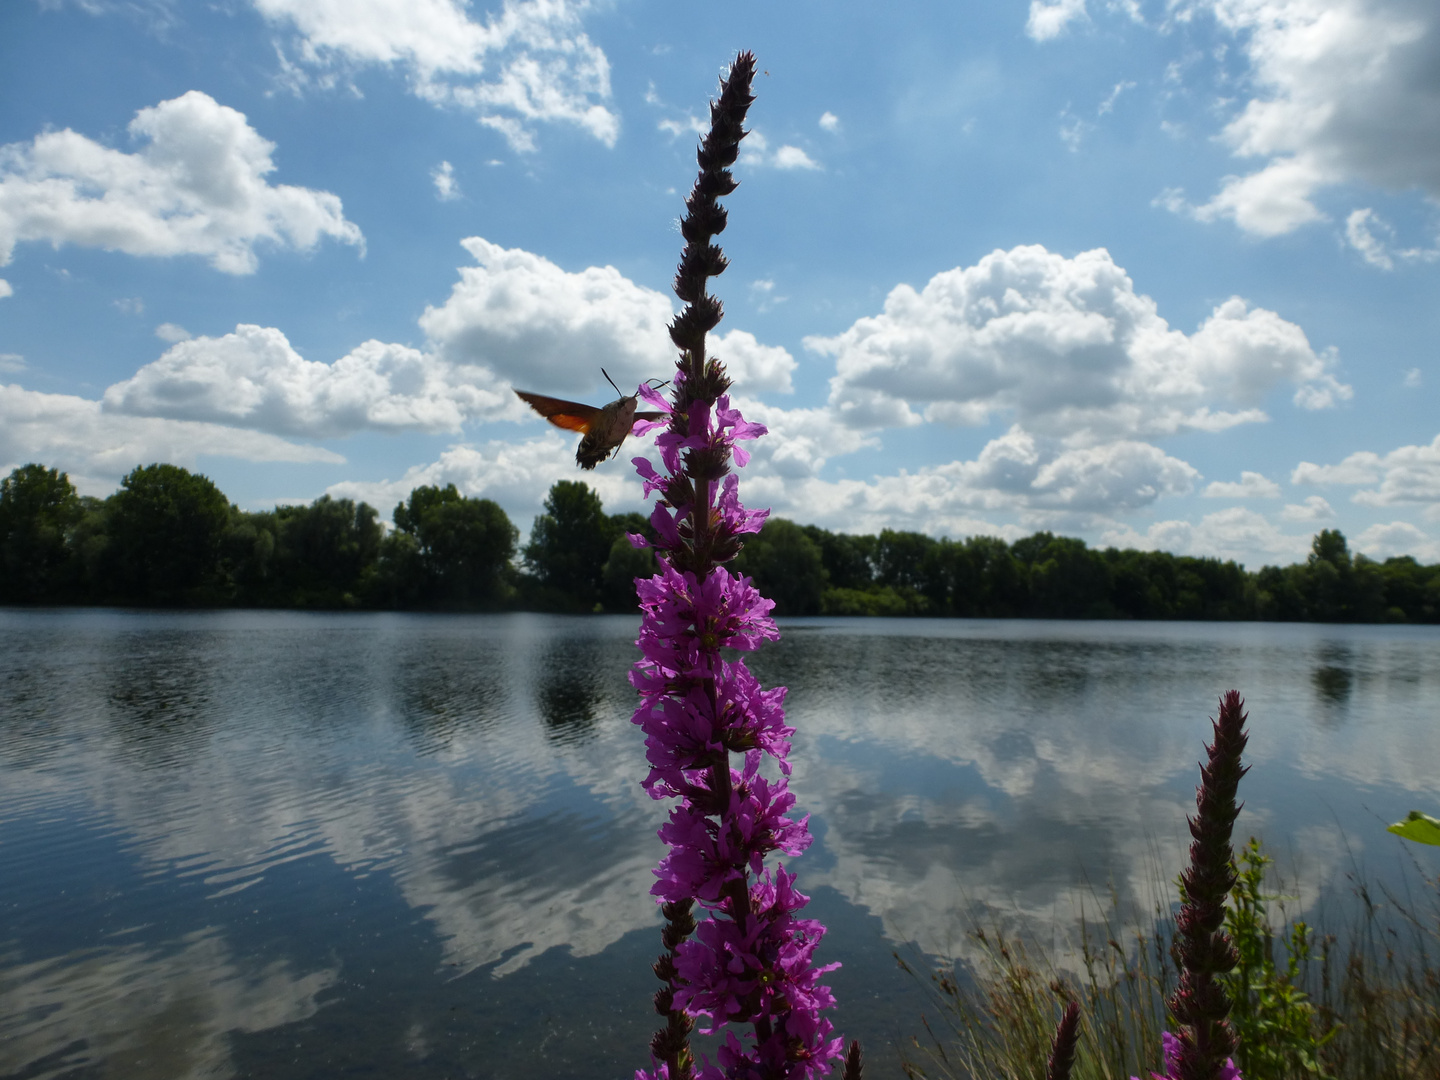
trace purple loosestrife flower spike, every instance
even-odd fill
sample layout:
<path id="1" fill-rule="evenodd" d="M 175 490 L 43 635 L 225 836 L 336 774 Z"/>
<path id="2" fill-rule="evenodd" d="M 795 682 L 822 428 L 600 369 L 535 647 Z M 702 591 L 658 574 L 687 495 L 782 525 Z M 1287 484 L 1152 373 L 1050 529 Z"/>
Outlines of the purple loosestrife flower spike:
<path id="1" fill-rule="evenodd" d="M 1237 952 L 1222 928 L 1225 900 L 1236 880 L 1231 843 L 1232 827 L 1241 806 L 1235 802 L 1239 781 L 1249 769 L 1240 763 L 1248 738 L 1243 726 L 1247 718 L 1239 692 L 1231 690 L 1221 699 L 1218 717 L 1213 722 L 1213 740 L 1201 772 L 1202 781 L 1197 791 L 1197 813 L 1188 821 L 1192 838 L 1189 867 L 1181 874 L 1182 906 L 1177 919 L 1177 937 L 1171 951 L 1180 972 L 1179 986 L 1167 1004 L 1179 1028 L 1166 1042 L 1167 1071 L 1171 1080 L 1220 1080 L 1238 1075 L 1229 1059 L 1236 1049 L 1235 1037 L 1227 1019 L 1231 1004 L 1217 976 L 1230 972 L 1237 963 Z"/>
<path id="2" fill-rule="evenodd" d="M 1070 1001 L 1067 1006 L 1054 1034 L 1051 1051 L 1047 1063 L 1046 1080 L 1069 1080 L 1074 1065 L 1079 1036 L 1080 1007 L 1076 1001 Z"/>
<path id="3" fill-rule="evenodd" d="M 658 867 L 652 892 L 664 905 L 666 950 L 653 967 L 664 985 L 654 1003 L 668 1024 L 651 1039 L 652 1069 L 636 1073 L 637 1080 L 803 1080 L 827 1074 L 845 1052 L 822 1013 L 835 1002 L 819 978 L 834 967 L 812 962 L 825 927 L 799 914 L 808 902 L 785 867 L 766 868 L 769 854 L 799 855 L 809 845 L 808 818 L 791 817 L 796 798 L 789 792 L 791 728 L 784 723 L 784 687 L 764 689 L 741 659 L 723 659 L 721 650 L 751 651 L 779 636 L 770 613 L 775 604 L 723 565 L 739 552 L 743 535 L 760 531 L 768 512 L 748 510 L 739 502 L 737 468 L 750 457 L 740 443 L 766 434 L 764 426 L 747 422 L 727 394 L 730 382 L 720 361 L 706 355 L 706 333 L 721 321 L 722 305 L 705 291 L 708 278 L 724 271 L 726 259 L 711 239 L 725 228 L 726 212 L 715 200 L 736 189 L 728 168 L 737 158 L 755 67 L 754 56 L 740 53 L 711 108 L 711 127 L 697 154 L 700 170 L 680 227 L 686 242 L 674 287 L 685 307 L 669 329 L 681 352 L 668 401 L 647 385 L 637 392 L 665 416 L 655 443 L 662 469 L 642 457 L 634 460 L 646 494 L 660 496 L 651 516 L 659 573 L 636 584 L 642 619 L 638 643 L 642 656 L 630 676 L 641 701 L 632 719 L 644 730 L 650 771 L 642 785 L 654 799 L 678 799 L 659 833 L 669 850 Z M 688 1043 L 695 1016 L 709 1019 L 705 1034 L 723 1035 L 714 1064 L 695 1059 Z M 860 1080 L 858 1045 L 846 1067 L 845 1080 Z M 767 757 L 780 775 L 772 780 L 760 771 Z M 697 903 L 705 918 L 690 918 Z"/>

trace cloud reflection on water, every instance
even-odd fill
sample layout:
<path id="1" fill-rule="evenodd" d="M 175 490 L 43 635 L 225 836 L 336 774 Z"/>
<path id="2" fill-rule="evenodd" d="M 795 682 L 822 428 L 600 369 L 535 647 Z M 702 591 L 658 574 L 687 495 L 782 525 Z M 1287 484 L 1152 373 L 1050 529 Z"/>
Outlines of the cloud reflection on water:
<path id="1" fill-rule="evenodd" d="M 446 978 L 481 969 L 506 977 L 552 948 L 592 957 L 659 920 L 649 891 L 664 809 L 645 796 L 642 737 L 630 724 L 633 619 L 318 617 L 255 613 L 194 616 L 0 614 L 7 658 L 0 740 L 1 812 L 79 806 L 120 833 L 153 878 L 200 882 L 212 903 L 253 887 L 289 864 L 324 858 L 353 880 L 383 874 L 433 931 Z M 1315 882 L 1331 880 L 1363 841 L 1320 816 L 1322 788 L 1345 804 L 1333 819 L 1355 827 L 1354 792 L 1390 791 L 1400 800 L 1439 795 L 1440 749 L 1431 731 L 1440 688 L 1433 633 L 1341 630 L 1338 646 L 1319 628 L 864 622 L 795 622 L 753 662 L 766 684 L 785 683 L 796 737 L 794 790 L 821 838 L 800 863 L 802 887 L 832 886 L 850 903 L 878 917 L 889 940 L 964 958 L 967 928 L 993 917 L 1048 937 L 1113 889 L 1132 909 L 1148 910 L 1179 866 L 1197 762 L 1218 693 L 1234 685 L 1248 696 L 1253 734 L 1241 829 L 1296 843 Z M 109 964 L 140 988 L 182 979 L 174 955 L 224 967 L 240 931 L 220 926 L 167 958 L 136 948 L 93 960 L 58 955 L 5 963 L 6 978 L 26 995 L 49 994 L 103 1042 L 117 1008 L 84 965 Z M 265 1026 L 238 988 L 195 1028 L 202 1058 L 215 1031 Z M 344 955 L 339 968 L 288 978 L 276 1025 L 304 1015 L 317 990 L 364 954 Z M 1347 672 L 1342 701 L 1333 701 L 1315 673 L 1326 665 Z M 1326 724 L 1324 709 L 1340 707 L 1346 722 Z M 844 960 L 845 942 L 826 942 Z"/>
<path id="2" fill-rule="evenodd" d="M 75 1075 L 76 1070 L 94 1069 L 114 1080 L 150 1080 L 233 1076 L 229 1033 L 258 1031 L 304 1019 L 317 1012 L 316 996 L 333 982 L 337 973 L 330 968 L 296 976 L 282 960 L 259 967 L 237 958 L 217 928 L 207 928 L 161 946 L 119 945 L 19 964 L 0 964 L 0 1074 L 22 1073 L 29 1080 Z"/>
<path id="3" fill-rule="evenodd" d="M 1251 772 L 1241 793 L 1248 806 L 1237 829 L 1267 836 L 1312 899 L 1347 870 L 1369 835 L 1355 791 L 1379 788 L 1393 797 L 1439 793 L 1440 748 L 1431 735 L 1440 682 L 1427 662 L 1437 643 L 1434 632 L 1361 635 L 1358 642 L 1321 643 L 1321 654 L 1364 666 L 1365 673 L 1346 685 L 1348 725 L 1330 725 L 1314 700 L 1310 666 L 1315 636 L 1353 634 L 1353 628 L 941 623 L 892 631 L 856 621 L 820 637 L 815 624 L 802 622 L 758 664 L 769 681 L 789 683 L 790 720 L 801 730 L 796 781 L 801 806 L 824 821 L 827 865 L 802 876 L 802 888 L 826 883 L 882 918 L 888 935 L 941 955 L 968 957 L 964 930 L 993 919 L 1044 938 L 1108 904 L 1112 889 L 1126 911 L 1145 913 L 1164 902 L 1189 842 L 1184 827 L 1217 694 L 1235 685 L 1246 694 L 1252 717 Z"/>

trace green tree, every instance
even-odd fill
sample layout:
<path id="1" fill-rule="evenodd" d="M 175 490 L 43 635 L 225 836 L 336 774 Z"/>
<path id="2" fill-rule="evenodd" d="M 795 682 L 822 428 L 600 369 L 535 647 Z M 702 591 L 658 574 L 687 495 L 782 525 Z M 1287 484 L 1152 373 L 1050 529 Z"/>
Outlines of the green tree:
<path id="1" fill-rule="evenodd" d="M 1388 558 L 1379 568 L 1384 585 L 1385 618 L 1389 621 L 1434 623 L 1440 621 L 1440 565 L 1427 567 L 1420 564 L 1411 556 Z"/>
<path id="2" fill-rule="evenodd" d="M 1025 613 L 1029 605 L 1029 585 L 1028 568 L 1015 554 L 1002 538 L 986 536 L 974 536 L 964 542 L 971 568 L 969 579 L 964 585 L 957 583 L 957 589 L 974 589 L 973 603 L 964 601 L 958 594 L 954 601 L 959 611 L 986 617 L 1017 617 Z"/>
<path id="3" fill-rule="evenodd" d="M 1349 621 L 1367 623 L 1385 621 L 1387 615 L 1386 590 L 1386 580 L 1381 565 L 1364 555 L 1357 553 L 1352 560 L 1352 577 L 1351 606 L 1348 615 Z"/>
<path id="4" fill-rule="evenodd" d="M 658 572 L 658 566 L 653 548 L 635 548 L 629 539 L 629 534 L 641 535 L 653 544 L 656 537 L 647 515 L 632 511 L 609 516 L 609 526 L 614 536 L 608 557 L 602 569 L 602 586 L 601 605 L 606 611 L 630 613 L 639 608 L 634 579 L 652 577 Z"/>
<path id="5" fill-rule="evenodd" d="M 359 606 L 363 580 L 377 559 L 382 535 L 376 509 L 366 504 L 324 495 L 307 506 L 279 506 L 274 513 L 275 543 L 270 581 L 272 601 L 282 606 L 331 608 Z"/>
<path id="6" fill-rule="evenodd" d="M 103 592 L 127 602 L 162 606 L 215 602 L 221 539 L 230 519 L 230 503 L 208 478 L 171 464 L 155 464 L 137 468 L 122 479 L 120 490 L 108 500 L 108 538 L 100 585 Z"/>
<path id="7" fill-rule="evenodd" d="M 497 607 L 505 597 L 509 586 L 510 562 L 515 554 L 518 532 L 502 508 L 492 500 L 467 498 L 452 483 L 444 487 L 424 486 L 412 490 L 409 500 L 399 503 L 393 515 L 397 529 L 415 539 L 415 568 L 421 576 L 414 593 L 422 604 L 453 608 Z M 390 558 L 401 558 L 400 548 L 392 544 Z"/>
<path id="8" fill-rule="evenodd" d="M 806 534 L 821 550 L 824 567 L 831 587 L 854 590 L 868 589 L 874 582 L 874 567 L 872 561 L 876 546 L 876 537 L 832 533 L 817 526 L 809 525 L 803 527 Z"/>
<path id="9" fill-rule="evenodd" d="M 600 497 L 582 481 L 558 481 L 551 488 L 544 505 L 544 512 L 535 518 L 530 538 L 523 551 L 525 564 L 542 590 L 538 600 L 543 606 L 566 610 L 591 611 L 600 602 L 603 588 L 603 572 L 618 531 L 605 511 Z"/>
<path id="10" fill-rule="evenodd" d="M 365 601 L 369 606 L 389 610 L 421 607 L 428 603 L 426 592 L 426 572 L 422 563 L 418 541 L 412 534 L 396 529 L 388 532 L 382 539 L 373 572 L 368 575 L 363 585 Z"/>
<path id="11" fill-rule="evenodd" d="M 1115 610 L 1110 600 L 1111 571 L 1102 554 L 1089 550 L 1083 540 L 1041 533 L 1017 542 L 1015 547 L 1029 554 L 1031 613 L 1037 616 L 1055 618 L 1101 618 L 1114 616 Z M 1043 537 L 1043 543 L 1034 543 Z"/>
<path id="12" fill-rule="evenodd" d="M 802 527 L 786 519 L 771 517 L 757 535 L 747 538 L 745 546 L 732 565 L 734 572 L 751 576 L 760 592 L 776 602 L 774 612 L 781 615 L 819 615 L 827 581 L 822 551 Z"/>
<path id="13" fill-rule="evenodd" d="M 105 576 L 108 570 L 110 537 L 109 533 L 110 499 L 102 500 L 92 496 L 81 496 L 81 515 L 69 535 L 69 546 L 76 560 L 73 597 L 76 601 L 89 603 L 102 602 L 108 598 L 110 592 Z"/>
<path id="14" fill-rule="evenodd" d="M 70 533 L 83 514 L 82 505 L 67 474 L 34 463 L 14 469 L 0 484 L 0 602 L 23 603 L 55 601 L 68 591 L 75 577 L 76 561 L 68 542 Z"/>
<path id="15" fill-rule="evenodd" d="M 1177 591 L 1176 568 L 1173 558 L 1153 558 L 1156 553 L 1108 548 L 1102 553 L 1111 569 L 1111 601 L 1118 613 L 1125 617 L 1137 619 L 1157 619 L 1173 617 L 1173 598 Z"/>
<path id="16" fill-rule="evenodd" d="M 919 568 L 920 590 L 925 599 L 925 611 L 933 615 L 952 616 L 957 613 L 957 602 L 964 592 L 972 570 L 969 553 L 963 544 L 943 537 L 931 545 L 922 555 Z"/>
<path id="17" fill-rule="evenodd" d="M 875 578 L 880 584 L 904 591 L 924 592 L 926 584 L 925 562 L 936 546 L 937 540 L 924 534 L 911 531 L 898 531 L 886 529 L 880 533 L 874 554 Z"/>
<path id="18" fill-rule="evenodd" d="M 224 593 L 231 602 L 242 605 L 278 604 L 283 602 L 273 594 L 272 581 L 274 565 L 276 519 L 274 511 L 246 512 L 232 506 L 229 522 L 221 538 L 220 553 L 220 570 Z"/>
<path id="19" fill-rule="evenodd" d="M 1304 600 L 1304 617 L 1314 621 L 1335 622 L 1375 622 L 1386 616 L 1385 576 L 1379 565 L 1362 555 L 1354 555 L 1349 551 L 1346 539 L 1341 531 L 1326 529 L 1316 535 L 1312 542 L 1312 551 L 1304 566 L 1295 568 L 1299 588 Z"/>
<path id="20" fill-rule="evenodd" d="M 1312 539 L 1312 551 L 1307 560 L 1303 591 L 1306 601 L 1307 615 L 1311 620 L 1329 622 L 1344 621 L 1350 607 L 1353 571 L 1352 560 L 1345 537 L 1339 530 L 1325 529 Z"/>
<path id="21" fill-rule="evenodd" d="M 602 569 L 602 606 L 609 612 L 633 612 L 639 607 L 634 579 L 653 577 L 658 568 L 653 550 L 649 548 L 635 548 L 623 532 L 613 540 L 608 557 Z M 626 532 L 640 532 L 632 528 Z"/>
<path id="22" fill-rule="evenodd" d="M 1307 619 L 1307 600 L 1304 589 L 1306 585 L 1306 567 L 1302 565 L 1286 567 L 1265 566 L 1255 575 L 1259 618 L 1269 621 L 1293 621 Z"/>

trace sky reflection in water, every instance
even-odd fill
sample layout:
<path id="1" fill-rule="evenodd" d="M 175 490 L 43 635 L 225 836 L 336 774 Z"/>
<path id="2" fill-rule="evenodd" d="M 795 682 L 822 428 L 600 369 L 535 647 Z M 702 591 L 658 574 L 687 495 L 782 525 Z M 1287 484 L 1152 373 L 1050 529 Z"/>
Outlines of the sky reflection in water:
<path id="1" fill-rule="evenodd" d="M 0 612 L 0 1076 L 60 1077 L 99 1067 L 104 1076 L 628 1076 L 644 1056 L 658 921 L 649 893 L 663 810 L 642 793 L 643 742 L 630 724 L 633 618 L 314 616 L 280 613 Z M 1440 694 L 1440 635 L 1434 628 L 796 620 L 753 661 L 766 684 L 786 683 L 796 736 L 794 787 L 818 840 L 796 866 L 830 932 L 821 958 L 839 960 L 837 1026 L 870 1042 L 874 1077 L 898 1074 L 885 1041 L 917 1031 L 923 995 L 889 957 L 897 946 L 964 958 L 972 919 L 998 918 L 1050 934 L 1109 888 L 1142 907 L 1178 868 L 1199 755 L 1218 693 L 1234 685 L 1247 697 L 1253 736 L 1240 830 L 1261 833 L 1317 897 L 1358 859 L 1383 877 L 1400 861 L 1382 823 L 1440 801 L 1440 746 L 1433 734 Z"/>

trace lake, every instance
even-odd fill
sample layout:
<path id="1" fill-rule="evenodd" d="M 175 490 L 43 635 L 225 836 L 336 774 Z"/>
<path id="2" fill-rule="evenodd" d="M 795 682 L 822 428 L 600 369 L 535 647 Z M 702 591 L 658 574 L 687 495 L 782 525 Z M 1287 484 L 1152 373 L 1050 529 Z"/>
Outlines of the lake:
<path id="1" fill-rule="evenodd" d="M 646 1063 L 660 919 L 649 893 L 664 808 L 642 793 L 643 739 L 630 723 L 636 618 L 0 610 L 0 1077 L 225 1077 L 627 1077 Z M 1258 833 L 1300 883 L 1305 904 L 1344 898 L 1352 872 L 1387 880 L 1416 858 L 1433 874 L 1436 851 L 1404 846 L 1382 828 L 1412 808 L 1440 808 L 1440 628 L 1251 624 L 795 619 L 751 661 L 764 683 L 789 685 L 795 793 L 817 839 L 792 866 L 829 932 L 818 958 L 845 965 L 833 974 L 836 1028 L 866 1043 L 870 1078 L 900 1076 L 894 1042 L 919 1032 L 926 997 L 891 955 L 967 958 L 969 927 L 992 918 L 1050 939 L 1110 892 L 1143 909 L 1182 866 L 1199 760 L 1219 694 L 1233 686 L 1247 698 L 1251 737 L 1237 840 Z"/>

